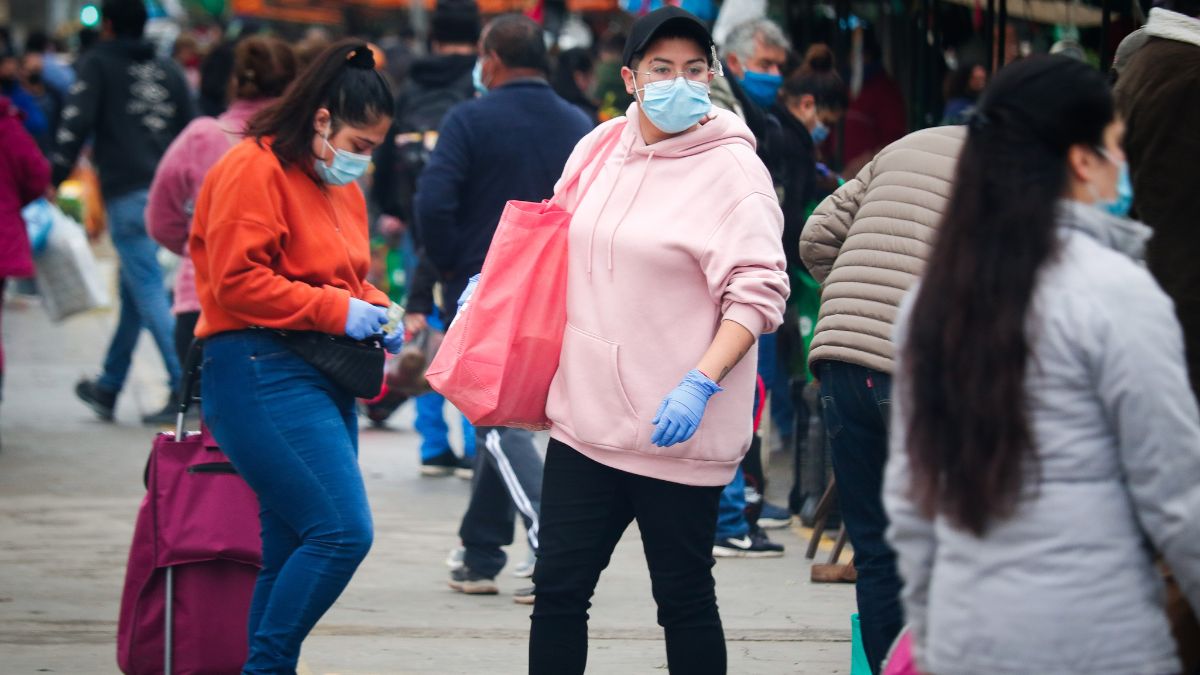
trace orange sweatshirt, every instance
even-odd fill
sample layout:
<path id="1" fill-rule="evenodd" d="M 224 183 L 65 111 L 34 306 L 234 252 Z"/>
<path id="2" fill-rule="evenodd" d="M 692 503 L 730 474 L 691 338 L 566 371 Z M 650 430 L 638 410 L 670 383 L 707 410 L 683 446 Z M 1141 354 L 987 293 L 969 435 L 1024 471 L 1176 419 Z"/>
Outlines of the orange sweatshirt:
<path id="1" fill-rule="evenodd" d="M 253 139 L 246 139 L 229 151 L 208 173 L 197 199 L 188 247 L 196 267 L 196 284 L 202 312 L 195 334 L 199 337 L 255 326 L 316 331 L 343 336 L 351 296 L 386 308 L 389 298 L 365 280 L 370 263 L 366 205 L 358 185 L 320 187 L 296 166 L 285 170 L 269 148 L 267 139 L 261 148 Z"/>

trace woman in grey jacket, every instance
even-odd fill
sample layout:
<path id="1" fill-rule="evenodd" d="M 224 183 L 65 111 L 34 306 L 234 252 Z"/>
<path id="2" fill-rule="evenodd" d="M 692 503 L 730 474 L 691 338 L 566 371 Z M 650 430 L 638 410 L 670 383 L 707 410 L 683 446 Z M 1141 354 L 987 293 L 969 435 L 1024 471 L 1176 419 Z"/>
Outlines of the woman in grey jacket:
<path id="1" fill-rule="evenodd" d="M 897 354 L 894 432 L 885 488 L 890 541 L 898 553 L 904 603 L 921 670 L 944 675 L 963 673 L 1175 673 L 1180 670 L 1163 607 L 1162 581 L 1153 563 L 1157 551 L 1170 564 L 1193 607 L 1200 605 L 1200 415 L 1188 384 L 1181 337 L 1171 302 L 1137 261 L 1149 230 L 1125 218 L 1131 196 L 1121 145 L 1122 127 L 1101 74 L 1063 56 L 1025 60 L 1002 71 L 986 93 L 960 159 L 956 187 L 921 285 L 903 304 L 896 326 Z"/>

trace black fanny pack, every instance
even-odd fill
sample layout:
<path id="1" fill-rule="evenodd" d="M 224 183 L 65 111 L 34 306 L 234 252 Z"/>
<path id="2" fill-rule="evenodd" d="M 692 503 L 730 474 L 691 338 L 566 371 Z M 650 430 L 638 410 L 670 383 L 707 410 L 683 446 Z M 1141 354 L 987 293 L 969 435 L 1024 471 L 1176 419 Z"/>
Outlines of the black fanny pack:
<path id="1" fill-rule="evenodd" d="M 347 337 L 307 331 L 275 331 L 289 348 L 332 381 L 336 385 L 357 398 L 370 399 L 379 396 L 384 379 L 385 351 L 380 337 L 376 336 L 360 341 Z"/>

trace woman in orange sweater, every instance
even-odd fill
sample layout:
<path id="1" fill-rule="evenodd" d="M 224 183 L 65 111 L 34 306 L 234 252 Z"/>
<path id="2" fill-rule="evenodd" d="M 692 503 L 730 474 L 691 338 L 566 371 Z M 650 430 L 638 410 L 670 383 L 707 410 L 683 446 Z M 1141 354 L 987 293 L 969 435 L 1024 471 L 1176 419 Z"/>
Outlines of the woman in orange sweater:
<path id="1" fill-rule="evenodd" d="M 381 345 L 394 353 L 402 346 L 402 330 L 378 337 L 387 320 L 388 298 L 365 280 L 369 265 L 367 218 L 364 197 L 354 181 L 368 167 L 371 151 L 385 139 L 391 120 L 394 98 L 365 43 L 345 42 L 332 46 L 307 69 L 277 102 L 250 121 L 246 139 L 229 151 L 207 176 L 198 197 L 189 245 L 196 268 L 196 284 L 202 311 L 195 335 L 206 339 L 202 393 L 204 416 L 215 438 L 261 501 L 263 561 L 249 616 L 250 650 L 244 673 L 294 672 L 303 639 L 344 588 L 371 545 L 374 530 L 357 459 L 357 426 L 354 393 L 348 389 L 346 371 L 369 371 Z M 331 364 L 331 353 L 343 355 Z"/>

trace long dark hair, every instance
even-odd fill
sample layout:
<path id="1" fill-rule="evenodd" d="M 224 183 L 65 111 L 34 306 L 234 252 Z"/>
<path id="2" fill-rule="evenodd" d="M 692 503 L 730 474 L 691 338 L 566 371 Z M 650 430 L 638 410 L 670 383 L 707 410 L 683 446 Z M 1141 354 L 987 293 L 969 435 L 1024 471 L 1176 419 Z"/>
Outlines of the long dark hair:
<path id="1" fill-rule="evenodd" d="M 316 179 L 312 161 L 313 118 L 320 108 L 329 109 L 332 119 L 331 133 L 336 133 L 343 125 L 368 126 L 394 114 L 394 98 L 390 86 L 374 68 L 374 58 L 367 44 L 356 40 L 346 40 L 331 45 L 302 72 L 277 101 L 258 113 L 249 123 L 245 134 L 262 144 L 264 137 L 272 137 L 271 149 L 284 166 L 297 166 Z"/>
<path id="2" fill-rule="evenodd" d="M 1074 145 L 1102 147 L 1104 130 L 1114 119 L 1113 100 L 1101 73 L 1073 59 L 1055 56 L 1030 58 L 1003 69 L 986 91 L 959 160 L 955 186 L 913 309 L 906 359 L 911 390 L 897 393 L 913 402 L 907 449 L 913 472 L 912 496 L 928 517 L 941 512 L 954 524 L 981 536 L 994 521 L 1011 515 L 1018 502 L 1025 470 L 1036 465 L 1025 384 L 1031 337 L 1027 332 L 1027 318 L 1040 268 L 1057 254 L 1056 208 L 1068 185 L 1067 152 Z"/>

